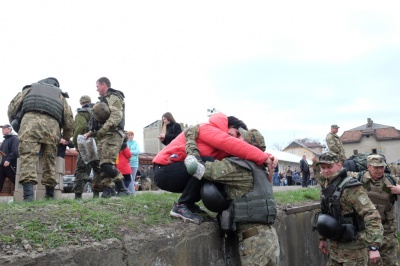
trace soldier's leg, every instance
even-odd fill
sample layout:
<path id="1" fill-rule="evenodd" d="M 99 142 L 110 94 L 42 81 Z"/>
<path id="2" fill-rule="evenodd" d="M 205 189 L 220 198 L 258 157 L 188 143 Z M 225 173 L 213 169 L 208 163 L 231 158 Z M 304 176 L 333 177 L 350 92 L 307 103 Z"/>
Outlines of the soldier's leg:
<path id="1" fill-rule="evenodd" d="M 41 180 L 42 185 L 46 186 L 46 193 L 45 198 L 48 199 L 53 199 L 54 197 L 54 187 L 58 184 L 55 177 L 55 165 L 57 150 L 57 146 L 53 144 L 42 144 L 42 157 L 43 167 L 42 182 Z"/>
<path id="2" fill-rule="evenodd" d="M 78 155 L 76 165 L 75 176 L 74 185 L 72 189 L 72 190 L 75 194 L 75 198 L 82 198 L 82 195 L 85 183 L 85 177 L 87 173 L 89 167 L 84 162 L 79 152 Z"/>
<path id="3" fill-rule="evenodd" d="M 251 228 L 241 229 L 237 231 L 237 233 L 239 240 L 239 253 L 241 260 L 242 266 L 249 265 L 261 265 L 274 266 L 279 265 L 279 261 L 280 251 L 278 237 L 275 229 L 268 225 L 260 225 L 255 226 L 251 224 Z"/>
<path id="4" fill-rule="evenodd" d="M 101 169 L 99 164 L 99 160 L 94 161 L 90 162 L 89 166 L 93 171 L 93 178 L 92 183 L 93 197 L 99 197 L 99 194 L 103 189 L 102 181 L 100 176 L 101 174 Z"/>
<path id="5" fill-rule="evenodd" d="M 393 227 L 390 234 L 385 234 L 383 244 L 380 248 L 380 252 L 382 260 L 381 264 L 372 264 L 374 265 L 378 265 L 378 266 L 382 265 L 389 266 L 397 266 L 398 264 L 398 257 L 397 259 L 399 249 L 399 245 L 398 240 L 396 236 L 397 227 L 395 227 L 395 225 L 394 220 L 390 226 L 392 226 Z M 384 225 L 386 230 L 386 228 L 388 225 Z"/>
<path id="6" fill-rule="evenodd" d="M 39 143 L 27 142 L 20 140 L 18 149 L 19 153 L 20 167 L 20 176 L 19 183 L 23 185 L 23 195 L 24 201 L 33 201 L 34 193 L 33 189 L 33 185 L 36 185 L 38 181 L 37 176 L 36 164 L 38 160 L 38 156 L 40 149 L 41 145 Z"/>
<path id="7" fill-rule="evenodd" d="M 128 195 L 127 190 L 123 182 L 123 177 L 122 175 L 115 166 L 115 163 L 117 159 L 123 139 L 121 135 L 117 132 L 112 132 L 112 134 L 107 134 L 101 141 L 101 154 L 100 165 L 103 178 L 102 180 L 103 188 L 103 194 L 104 192 L 104 187 L 112 188 L 112 182 L 114 182 L 117 189 L 119 195 Z M 108 192 L 108 189 L 105 190 Z"/>

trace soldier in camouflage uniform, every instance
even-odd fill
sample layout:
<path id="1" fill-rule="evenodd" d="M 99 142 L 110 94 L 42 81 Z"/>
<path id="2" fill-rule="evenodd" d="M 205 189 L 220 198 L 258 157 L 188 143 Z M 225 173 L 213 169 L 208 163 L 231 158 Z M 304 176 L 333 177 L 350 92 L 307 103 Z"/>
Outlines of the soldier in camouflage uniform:
<path id="1" fill-rule="evenodd" d="M 101 174 L 103 189 L 102 197 L 106 198 L 112 196 L 112 189 L 114 182 L 119 196 L 129 195 L 123 181 L 124 177 L 118 170 L 115 165 L 123 140 L 123 133 L 125 121 L 125 111 L 124 94 L 120 91 L 111 88 L 111 84 L 108 78 L 102 77 L 95 83 L 100 96 L 100 102 L 105 103 L 108 107 L 110 111 L 109 117 L 103 121 L 96 121 L 102 124 L 98 124 L 83 136 L 86 138 L 91 137 L 97 137 L 98 141 L 98 152 L 100 160 Z"/>
<path id="2" fill-rule="evenodd" d="M 63 131 L 63 138 L 68 140 L 72 137 L 73 129 L 73 115 L 71 109 L 66 100 L 69 94 L 61 92 L 57 79 L 53 78 L 48 78 L 24 87 L 22 92 L 18 93 L 11 102 L 8 108 L 8 116 L 11 124 L 18 114 L 22 112 L 19 131 L 19 158 L 21 162 L 19 183 L 23 185 L 23 196 L 25 201 L 33 201 L 33 186 L 38 183 L 36 168 L 36 163 L 38 159 L 39 152 L 43 158 L 43 168 L 42 183 L 46 188 L 46 198 L 54 198 L 54 188 L 57 184 L 55 177 L 55 163 L 57 150 L 57 146 L 61 138 L 61 128 Z"/>
<path id="3" fill-rule="evenodd" d="M 397 221 L 395 213 L 395 202 L 400 191 L 399 179 L 384 173 L 384 169 L 386 165 L 384 157 L 375 154 L 367 156 L 367 171 L 359 172 L 359 179 L 362 183 L 369 197 L 376 207 L 380 214 L 384 230 L 384 235 L 383 243 L 379 250 L 383 261 L 376 265 L 383 265 L 387 266 L 392 265 L 398 265 L 397 255 L 399 250 L 399 244 L 396 236 L 397 228 Z"/>
<path id="4" fill-rule="evenodd" d="M 90 162 L 89 164 L 85 164 L 79 151 L 78 148 L 75 149 L 79 152 L 76 164 L 75 176 L 74 185 L 72 190 L 75 194 L 76 199 L 82 198 L 82 195 L 85 183 L 92 169 L 94 174 L 92 182 L 93 197 L 99 197 L 99 193 L 103 190 L 103 188 L 100 177 L 101 171 L 100 166 L 98 160 Z M 73 142 L 76 148 L 78 146 L 77 139 L 78 135 L 82 135 L 89 131 L 89 122 L 91 115 L 93 104 L 90 97 L 84 94 L 80 99 L 81 108 L 77 108 L 77 113 L 74 120 L 74 129 Z"/>
<path id="5" fill-rule="evenodd" d="M 270 158 L 268 160 L 267 166 L 271 174 L 268 175 L 264 166 L 258 166 L 253 162 L 235 157 L 222 159 L 221 161 L 205 162 L 205 167 L 200 163 L 201 159 L 197 147 L 196 140 L 199 130 L 199 126 L 194 126 L 185 131 L 187 141 L 186 146 L 186 151 L 188 155 L 185 161 L 189 173 L 196 172 L 194 176 L 199 179 L 209 180 L 224 185 L 227 198 L 228 201 L 243 200 L 249 192 L 253 193 L 256 191 L 257 176 L 263 185 L 257 187 L 267 186 L 269 188 L 261 191 L 269 196 L 255 193 L 259 200 L 261 196 L 263 202 L 267 202 L 267 198 L 270 199 L 268 209 L 268 214 L 262 213 L 264 217 L 269 216 L 268 221 L 248 221 L 245 217 L 246 222 L 236 222 L 236 232 L 239 242 L 241 263 L 243 266 L 248 265 L 279 265 L 279 261 L 280 251 L 278 237 L 275 229 L 271 225 L 276 215 L 276 211 L 273 198 L 272 185 L 271 181 L 274 167 Z M 247 131 L 239 127 L 240 136 L 246 141 L 265 152 L 265 145 L 263 136 L 257 130 L 253 129 Z M 210 205 L 206 205 L 205 193 L 203 193 L 203 202 L 206 207 L 211 206 L 215 207 L 216 201 L 212 199 Z"/>
<path id="6" fill-rule="evenodd" d="M 339 128 L 341 128 L 338 125 L 334 124 L 332 125 L 331 126 L 331 132 L 327 134 L 326 138 L 326 142 L 330 151 L 337 154 L 338 155 L 341 162 L 343 163 L 346 158 L 345 153 L 342 142 L 337 134 Z"/>
<path id="7" fill-rule="evenodd" d="M 321 167 L 322 174 L 326 179 L 324 184 L 322 184 L 321 199 L 321 213 L 316 216 L 316 228 L 320 235 L 320 239 L 319 250 L 330 257 L 327 265 L 366 265 L 369 263 L 377 263 L 380 259 L 380 255 L 379 248 L 381 247 L 383 239 L 383 229 L 379 213 L 365 192 L 360 182 L 352 177 L 348 176 L 346 170 L 343 168 L 338 155 L 332 152 L 328 152 L 321 155 L 318 163 Z M 328 238 L 330 241 L 329 249 L 326 241 Z"/>

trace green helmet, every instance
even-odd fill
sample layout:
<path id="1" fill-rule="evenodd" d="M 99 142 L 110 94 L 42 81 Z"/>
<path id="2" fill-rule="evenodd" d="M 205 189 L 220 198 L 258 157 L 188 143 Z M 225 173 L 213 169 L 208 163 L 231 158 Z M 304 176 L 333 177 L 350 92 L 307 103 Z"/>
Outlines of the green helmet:
<path id="1" fill-rule="evenodd" d="M 93 113 L 93 116 L 96 121 L 100 123 L 105 123 L 109 117 L 111 112 L 107 104 L 103 102 L 99 102 L 94 105 L 92 109 Z"/>

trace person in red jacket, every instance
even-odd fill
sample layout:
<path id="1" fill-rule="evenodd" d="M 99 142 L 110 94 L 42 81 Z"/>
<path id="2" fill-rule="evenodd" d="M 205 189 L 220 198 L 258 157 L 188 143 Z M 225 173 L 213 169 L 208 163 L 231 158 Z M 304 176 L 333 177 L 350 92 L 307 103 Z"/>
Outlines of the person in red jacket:
<path id="1" fill-rule="evenodd" d="M 128 136 L 125 134 L 124 140 L 121 146 L 121 147 L 116 163 L 116 168 L 120 171 L 124 178 L 123 182 L 124 180 L 125 187 L 128 187 L 130 183 L 132 180 L 131 173 L 132 175 L 132 170 L 130 166 L 130 159 L 132 156 L 132 154 L 128 146 L 127 147 Z"/>
<path id="2" fill-rule="evenodd" d="M 186 143 L 185 133 L 181 133 L 167 146 L 160 151 L 153 160 L 154 166 L 154 182 L 160 189 L 168 191 L 182 194 L 170 213 L 171 216 L 194 222 L 200 222 L 204 219 L 197 213 L 205 213 L 196 203 L 201 199 L 200 191 L 204 181 L 198 179 L 190 175 L 187 171 L 184 162 L 186 155 L 185 147 Z M 203 162 L 208 161 L 221 160 L 228 156 L 234 156 L 252 161 L 260 165 L 264 164 L 268 160 L 272 160 L 276 166 L 277 161 L 271 154 L 265 153 L 259 149 L 239 139 L 240 135 L 238 131 L 240 127 L 247 130 L 246 124 L 242 121 L 232 116 L 228 117 L 222 113 L 215 113 L 209 117 L 209 123 L 201 124 L 197 142 L 199 153 Z"/>

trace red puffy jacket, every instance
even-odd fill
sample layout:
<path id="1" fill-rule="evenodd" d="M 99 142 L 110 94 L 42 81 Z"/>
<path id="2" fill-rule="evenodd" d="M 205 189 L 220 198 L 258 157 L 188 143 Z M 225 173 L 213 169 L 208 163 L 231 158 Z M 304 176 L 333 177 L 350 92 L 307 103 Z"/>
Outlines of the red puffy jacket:
<path id="1" fill-rule="evenodd" d="M 131 166 L 129 161 L 132 156 L 132 154 L 128 146 L 126 146 L 126 148 L 120 151 L 118 156 L 116 164 L 116 168 L 124 175 L 131 174 L 132 172 Z"/>
<path id="2" fill-rule="evenodd" d="M 229 155 L 238 157 L 255 162 L 260 165 L 267 160 L 270 155 L 269 153 L 265 153 L 256 147 L 251 145 L 244 141 L 237 138 L 233 137 L 228 134 L 228 120 L 226 115 L 222 113 L 215 113 L 209 119 L 209 123 L 203 124 L 200 125 L 199 135 L 196 142 L 201 156 L 211 156 L 218 160 L 221 160 Z M 183 161 L 186 157 L 185 144 L 186 146 L 186 139 L 183 131 L 167 146 L 160 151 L 153 160 L 153 163 L 163 165 L 167 165 L 179 161 Z"/>

